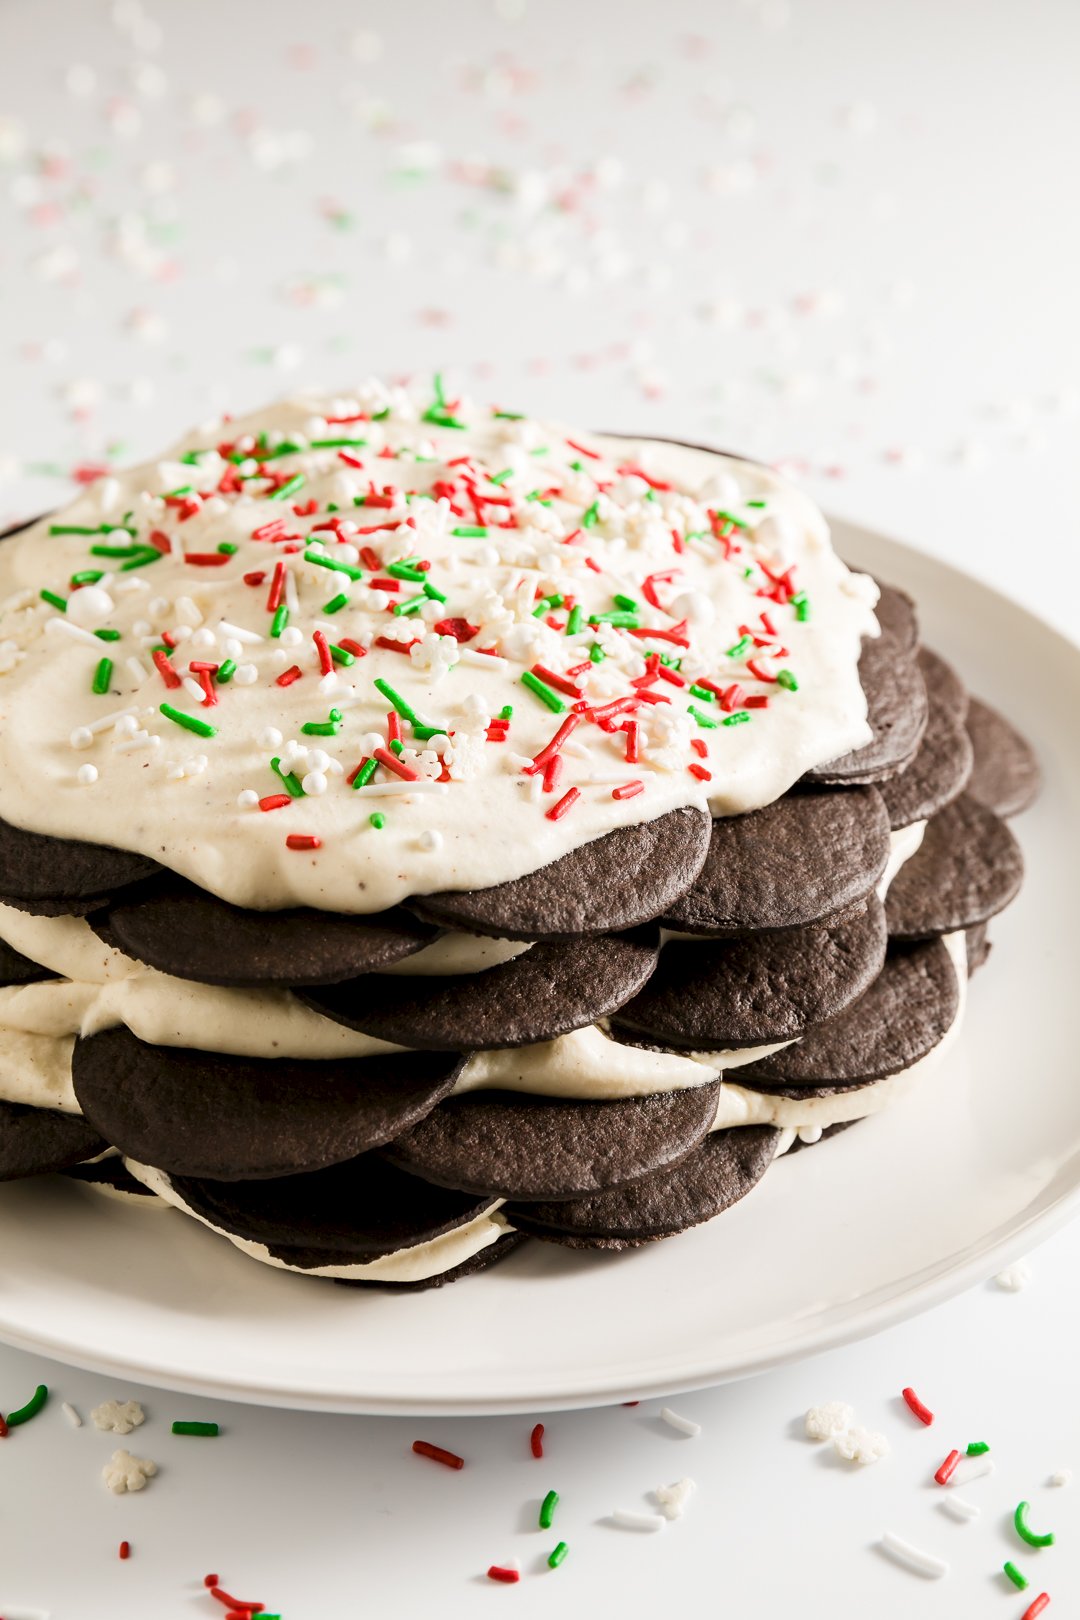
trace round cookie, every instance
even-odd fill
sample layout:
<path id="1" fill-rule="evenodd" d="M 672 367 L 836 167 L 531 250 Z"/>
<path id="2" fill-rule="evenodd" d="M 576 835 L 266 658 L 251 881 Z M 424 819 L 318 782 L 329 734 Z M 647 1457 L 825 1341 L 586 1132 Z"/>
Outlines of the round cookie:
<path id="1" fill-rule="evenodd" d="M 57 1171 L 104 1152 L 108 1146 L 85 1120 L 73 1114 L 8 1102 L 0 1100 L 0 1181 L 25 1178 Z"/>
<path id="2" fill-rule="evenodd" d="M 746 1195 L 755 1186 L 772 1163 L 780 1133 L 770 1127 L 756 1126 L 711 1133 L 673 1168 L 658 1169 L 626 1186 L 562 1202 L 509 1204 L 503 1212 L 517 1230 L 558 1242 L 577 1240 L 570 1246 L 619 1248 L 665 1238 L 714 1218 Z"/>
<path id="3" fill-rule="evenodd" d="M 881 784 L 879 790 L 887 808 L 890 826 L 899 829 L 930 818 L 962 792 L 971 775 L 973 755 L 970 739 L 962 723 L 936 693 L 930 695 L 927 727 L 915 757 L 904 769 Z"/>
<path id="4" fill-rule="evenodd" d="M 955 969 L 946 946 L 937 939 L 914 944 L 890 946 L 884 967 L 865 993 L 838 1015 L 808 1029 L 801 1040 L 766 1057 L 731 1071 L 731 1079 L 737 1084 L 770 1092 L 791 1087 L 795 1096 L 810 1094 L 806 1088 L 827 1088 L 825 1095 L 842 1086 L 865 1084 L 904 1071 L 933 1049 L 952 1025 L 959 1009 L 959 990 Z"/>
<path id="5" fill-rule="evenodd" d="M 937 653 L 922 645 L 918 650 L 917 659 L 930 698 L 935 699 L 962 723 L 967 714 L 969 705 L 969 695 L 965 686 L 953 667 Z"/>
<path id="6" fill-rule="evenodd" d="M 1023 860 L 1020 848 L 1006 824 L 965 792 L 930 821 L 919 849 L 901 869 L 891 885 L 885 902 L 889 936 L 900 939 L 918 939 L 970 928 L 1000 911 L 1017 895 L 1023 876 Z"/>
<path id="7" fill-rule="evenodd" d="M 439 1184 L 489 1196 L 528 1200 L 568 1199 L 622 1185 L 682 1159 L 705 1137 L 715 1117 L 720 1084 L 716 1081 L 684 1090 L 610 1101 L 582 1101 L 494 1091 L 452 1097 L 387 1147 L 384 1154 L 400 1168 Z"/>
<path id="8" fill-rule="evenodd" d="M 879 637 L 864 640 L 859 662 L 859 674 L 868 705 L 868 721 L 874 735 L 869 743 L 805 774 L 804 781 L 826 785 L 841 786 L 885 780 L 914 757 L 927 723 L 928 707 L 926 689 L 917 661 L 896 638 L 883 632 Z"/>
<path id="9" fill-rule="evenodd" d="M 522 955 L 477 974 L 419 978 L 368 975 L 344 984 L 299 991 L 302 1000 L 328 1017 L 382 1040 L 418 1049 L 461 1051 L 530 1045 L 596 1022 L 629 1000 L 650 977 L 658 958 L 658 931 L 640 930 L 628 935 L 586 936 L 574 941 L 537 943 Z"/>
<path id="10" fill-rule="evenodd" d="M 0 940 L 0 987 L 4 987 L 38 982 L 58 977 L 49 969 L 44 967 L 21 954 L 5 941 Z"/>
<path id="11" fill-rule="evenodd" d="M 834 916 L 861 899 L 874 887 L 886 865 L 890 849 L 889 820 L 878 791 L 870 786 L 848 790 L 788 794 L 757 812 L 715 820 L 706 862 L 695 882 L 668 910 L 662 921 L 669 930 L 715 936 L 806 926 Z"/>
<path id="12" fill-rule="evenodd" d="M 835 1015 L 864 992 L 883 967 L 886 945 L 885 917 L 879 900 L 872 893 L 862 911 L 851 919 L 779 933 L 762 933 L 724 941 L 695 942 L 673 941 L 664 946 L 658 968 L 643 990 L 619 1010 L 612 1022 L 619 1032 L 629 1030 L 663 1046 L 705 1051 L 769 1043 L 797 1038 L 809 1027 Z"/>
<path id="13" fill-rule="evenodd" d="M 911 596 L 899 588 L 885 583 L 873 577 L 878 585 L 880 594 L 874 611 L 883 635 L 892 636 L 908 655 L 914 653 L 919 641 L 919 630 L 916 606 Z"/>
<path id="14" fill-rule="evenodd" d="M 487 1270 L 507 1257 L 517 1248 L 527 1241 L 526 1234 L 508 1231 L 478 1252 L 456 1266 L 423 1279 L 408 1281 L 344 1278 L 334 1278 L 337 1287 L 368 1289 L 385 1289 L 395 1292 L 419 1292 L 432 1290 Z"/>
<path id="15" fill-rule="evenodd" d="M 325 1168 L 382 1145 L 417 1122 L 450 1093 L 465 1060 L 455 1054 L 411 1053 L 335 1061 L 241 1058 L 188 1049 L 147 1045 L 121 1026 L 76 1041 L 71 1064 L 75 1094 L 85 1118 L 127 1157 L 171 1173 L 231 1181 L 275 1177 Z"/>
<path id="16" fill-rule="evenodd" d="M 266 1247 L 273 1256 L 303 1268 L 364 1263 L 437 1238 L 470 1222 L 491 1208 L 491 1200 L 443 1188 L 406 1174 L 376 1152 L 315 1172 L 257 1181 L 226 1182 L 210 1178 L 170 1177 L 172 1187 L 189 1210 L 227 1234 Z"/>
<path id="17" fill-rule="evenodd" d="M 26 831 L 0 820 L 0 894 L 30 901 L 80 900 L 105 895 L 161 870 L 157 863 L 143 856 L 109 846 L 56 838 Z"/>
<path id="18" fill-rule="evenodd" d="M 556 939 L 619 931 L 654 920 L 694 882 L 709 851 L 711 820 L 707 813 L 691 808 L 670 812 L 651 821 L 620 828 L 519 879 L 482 890 L 443 892 L 417 897 L 411 902 L 419 914 L 441 925 L 516 940 Z"/>
<path id="19" fill-rule="evenodd" d="M 179 878 L 168 875 L 116 897 L 92 924 L 109 944 L 167 974 L 208 984 L 237 987 L 321 985 L 380 971 L 418 951 L 435 937 L 434 931 L 403 909 L 369 916 L 350 916 L 304 908 L 262 913 L 236 907 Z"/>
<path id="20" fill-rule="evenodd" d="M 992 949 L 987 923 L 982 923 L 965 930 L 965 943 L 969 978 L 987 961 Z"/>
<path id="21" fill-rule="evenodd" d="M 166 1207 L 153 1191 L 135 1178 L 117 1154 L 68 1167 L 62 1173 L 65 1178 L 87 1187 L 105 1196 L 125 1201 L 141 1202 L 148 1207 L 159 1205 Z"/>
<path id="22" fill-rule="evenodd" d="M 974 765 L 968 789 L 970 796 L 1000 816 L 1009 817 L 1027 809 L 1037 796 L 1041 783 L 1041 771 L 1031 745 L 999 713 L 973 697 L 969 707 L 966 724 L 974 751 Z"/>

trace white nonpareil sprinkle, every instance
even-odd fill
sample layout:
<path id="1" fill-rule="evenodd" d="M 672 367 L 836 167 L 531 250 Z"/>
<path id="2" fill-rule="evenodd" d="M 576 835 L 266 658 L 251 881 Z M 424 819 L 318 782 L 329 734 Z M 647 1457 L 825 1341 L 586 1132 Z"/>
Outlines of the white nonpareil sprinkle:
<path id="1" fill-rule="evenodd" d="M 896 1562 L 906 1568 L 927 1578 L 936 1579 L 948 1575 L 950 1567 L 946 1561 L 923 1551 L 891 1532 L 885 1532 L 881 1538 L 880 1545 L 885 1553 Z"/>
<path id="2" fill-rule="evenodd" d="M 96 1428 L 102 1431 L 125 1435 L 130 1433 L 145 1421 L 145 1414 L 139 1402 L 134 1400 L 119 1402 L 114 1399 L 103 1403 L 92 1410 L 91 1418 Z"/>
<path id="3" fill-rule="evenodd" d="M 240 792 L 237 797 L 237 806 L 242 809 L 250 809 L 255 808 L 258 804 L 259 796 L 254 790 L 246 789 Z"/>
<path id="4" fill-rule="evenodd" d="M 81 1416 L 74 1406 L 68 1402 L 64 1402 L 61 1409 L 71 1425 L 76 1428 L 81 1427 L 83 1422 Z"/>
<path id="5" fill-rule="evenodd" d="M 1021 1259 L 997 1274 L 994 1279 L 997 1286 L 1006 1292 L 1018 1292 L 1022 1290 L 1031 1282 L 1033 1274 L 1028 1260 Z"/>
<path id="6" fill-rule="evenodd" d="M 428 829 L 421 833 L 418 840 L 419 847 L 425 851 L 436 852 L 442 848 L 444 840 L 441 832 L 433 829 Z"/>
<path id="7" fill-rule="evenodd" d="M 837 1453 L 846 1460 L 865 1466 L 876 1462 L 889 1454 L 890 1448 L 887 1438 L 879 1432 L 857 1426 L 832 1435 L 832 1443 Z"/>
<path id="8" fill-rule="evenodd" d="M 940 1504 L 943 1510 L 955 1519 L 964 1522 L 970 1522 L 979 1517 L 981 1510 L 977 1505 L 951 1493 L 945 1495 L 941 1500 Z"/>
<path id="9" fill-rule="evenodd" d="M 643 1512 L 617 1509 L 612 1511 L 611 1519 L 614 1524 L 622 1528 L 644 1531 L 658 1531 L 664 1529 L 667 1521 L 663 1515 Z"/>
<path id="10" fill-rule="evenodd" d="M 258 669 L 256 665 L 249 663 L 238 664 L 233 678 L 238 685 L 243 686 L 255 684 L 258 679 Z"/>
<path id="11" fill-rule="evenodd" d="M 701 1433 L 701 1425 L 674 1412 L 671 1408 L 665 1407 L 660 1412 L 661 1419 L 671 1427 L 686 1436 L 695 1437 Z"/>
<path id="12" fill-rule="evenodd" d="M 669 1485 L 659 1485 L 653 1493 L 660 1506 L 662 1513 L 669 1521 L 681 1516 L 690 1498 L 696 1489 L 696 1482 L 690 1478 L 685 1478 Z"/>
<path id="13" fill-rule="evenodd" d="M 106 1487 L 115 1494 L 121 1494 L 140 1491 L 157 1472 L 157 1464 L 151 1460 L 137 1458 L 125 1450 L 116 1450 L 101 1472 Z"/>
<path id="14" fill-rule="evenodd" d="M 1073 1477 L 1073 1471 L 1069 1468 L 1063 1468 L 1052 1474 L 1049 1479 L 1049 1484 L 1056 1487 L 1062 1487 L 1071 1484 Z"/>
<path id="15" fill-rule="evenodd" d="M 97 767 L 88 763 L 79 767 L 76 776 L 77 783 L 82 786 L 89 786 L 97 782 L 99 773 Z"/>
<path id="16" fill-rule="evenodd" d="M 808 1438 L 815 1441 L 824 1441 L 851 1428 L 855 1422 L 855 1409 L 845 1402 L 833 1401 L 808 1409 L 805 1418 L 805 1431 Z"/>

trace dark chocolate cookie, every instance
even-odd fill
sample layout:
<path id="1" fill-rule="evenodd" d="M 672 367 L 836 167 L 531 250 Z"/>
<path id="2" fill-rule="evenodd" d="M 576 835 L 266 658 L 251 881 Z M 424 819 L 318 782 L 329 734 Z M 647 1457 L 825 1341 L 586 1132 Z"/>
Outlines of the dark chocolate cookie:
<path id="1" fill-rule="evenodd" d="M 748 1046 L 796 1038 L 811 1026 L 842 1011 L 869 986 L 884 964 L 886 941 L 884 914 L 876 895 L 869 896 L 865 909 L 851 920 L 772 934 L 762 933 L 724 941 L 693 942 L 673 941 L 664 946 L 657 970 L 643 990 L 619 1010 L 612 1022 L 619 1032 L 626 1030 L 671 1047 L 700 1050 Z"/>
<path id="2" fill-rule="evenodd" d="M 266 913 L 238 908 L 177 877 L 168 874 L 118 896 L 93 924 L 107 943 L 161 971 L 179 978 L 232 987 L 332 984 L 382 970 L 424 948 L 436 932 L 403 909 L 366 916 L 350 916 L 301 907 Z"/>
<path id="3" fill-rule="evenodd" d="M 85 1116 L 125 1156 L 168 1172 L 230 1181 L 289 1175 L 340 1163 L 381 1145 L 416 1123 L 451 1091 L 464 1060 L 456 1055 L 416 1052 L 327 1061 L 247 1058 L 146 1044 L 121 1026 L 76 1041 L 72 1062 L 74 1091 Z"/>
<path id="4" fill-rule="evenodd" d="M 433 1290 L 487 1270 L 507 1257 L 517 1248 L 527 1241 L 526 1234 L 510 1231 L 454 1267 L 426 1278 L 413 1281 L 338 1278 L 334 1280 L 338 1287 L 361 1289 L 381 1289 L 407 1293 Z M 278 1258 L 287 1259 L 283 1250 Z"/>
<path id="5" fill-rule="evenodd" d="M 808 773 L 804 780 L 818 784 L 842 786 L 886 780 L 914 757 L 926 726 L 928 710 L 926 688 L 916 658 L 894 637 L 884 632 L 878 638 L 865 638 L 859 662 L 859 674 L 868 705 L 868 721 L 874 734 L 870 743 Z"/>
<path id="6" fill-rule="evenodd" d="M 936 700 L 961 722 L 966 718 L 969 705 L 969 696 L 967 689 L 957 673 L 939 654 L 924 646 L 919 648 L 917 656 L 929 697 Z"/>
<path id="7" fill-rule="evenodd" d="M 478 974 L 441 977 L 367 976 L 344 984 L 300 991 L 301 998 L 321 1013 L 374 1037 L 413 1048 L 458 1051 L 533 1044 L 596 1022 L 630 999 L 646 981 L 657 963 L 659 933 L 651 928 L 630 934 L 583 937 L 575 941 L 537 943 L 522 955 Z"/>
<path id="8" fill-rule="evenodd" d="M 574 1247 L 624 1247 L 671 1236 L 715 1217 L 747 1194 L 771 1165 L 780 1133 L 769 1127 L 749 1127 L 714 1132 L 673 1168 L 658 1169 L 628 1185 L 589 1196 L 559 1202 L 511 1204 L 503 1211 L 515 1229 L 558 1242 L 575 1239 Z"/>
<path id="9" fill-rule="evenodd" d="M 0 939 L 0 986 L 8 986 L 26 984 L 47 980 L 57 977 L 52 971 L 26 957 L 4 941 Z"/>
<path id="10" fill-rule="evenodd" d="M 583 1101 L 495 1091 L 452 1097 L 383 1150 L 393 1164 L 434 1183 L 485 1195 L 528 1200 L 568 1199 L 622 1185 L 682 1159 L 703 1139 L 715 1118 L 719 1080 L 691 1089 L 609 1101 Z"/>
<path id="11" fill-rule="evenodd" d="M 25 1178 L 60 1170 L 105 1151 L 108 1145 L 85 1120 L 73 1114 L 0 1100 L 0 1181 Z"/>
<path id="12" fill-rule="evenodd" d="M 875 612 L 882 633 L 892 636 L 908 654 L 914 653 L 919 641 L 919 630 L 916 606 L 912 598 L 900 588 L 876 580 L 880 593 Z"/>
<path id="13" fill-rule="evenodd" d="M 970 739 L 962 723 L 936 693 L 930 694 L 928 724 L 920 745 L 913 759 L 904 769 L 881 784 L 879 790 L 885 802 L 891 827 L 897 829 L 930 818 L 961 793 L 971 776 L 973 755 Z"/>
<path id="14" fill-rule="evenodd" d="M 411 904 L 422 915 L 443 926 L 511 939 L 558 939 L 624 930 L 654 920 L 694 882 L 708 853 L 711 819 L 705 812 L 688 807 L 633 826 L 622 827 L 521 878 L 489 888 L 467 891 L 450 891 L 415 897 Z"/>
<path id="15" fill-rule="evenodd" d="M 21 829 L 0 820 L 0 894 L 30 901 L 82 900 L 107 894 L 161 870 L 156 862 L 140 855 L 109 846 L 47 836 Z"/>
<path id="16" fill-rule="evenodd" d="M 1003 716 L 974 697 L 970 704 L 966 724 L 974 748 L 974 767 L 968 789 L 969 795 L 1000 816 L 1008 817 L 1020 813 L 1032 804 L 1040 789 L 1041 772 L 1031 745 Z"/>
<path id="17" fill-rule="evenodd" d="M 960 1001 L 955 969 L 947 949 L 939 939 L 915 944 L 891 946 L 882 971 L 864 993 L 840 1014 L 808 1029 L 801 1040 L 751 1064 L 743 1065 L 729 1072 L 732 1083 L 766 1091 L 793 1087 L 795 1096 L 807 1094 L 806 1089 L 869 1082 L 904 1071 L 934 1048 L 954 1022 Z"/>
<path id="18" fill-rule="evenodd" d="M 901 939 L 917 939 L 970 928 L 1000 911 L 1016 896 L 1024 874 L 1021 849 L 1005 823 L 965 792 L 929 822 L 920 848 L 904 866 L 891 884 L 885 905 L 889 936 Z"/>
<path id="19" fill-rule="evenodd" d="M 833 916 L 864 897 L 880 878 L 890 852 L 889 821 L 877 789 L 868 787 L 849 790 L 789 794 L 760 810 L 714 821 L 708 856 L 698 878 L 667 912 L 662 921 L 671 930 L 705 935 L 720 935 L 805 926 Z"/>

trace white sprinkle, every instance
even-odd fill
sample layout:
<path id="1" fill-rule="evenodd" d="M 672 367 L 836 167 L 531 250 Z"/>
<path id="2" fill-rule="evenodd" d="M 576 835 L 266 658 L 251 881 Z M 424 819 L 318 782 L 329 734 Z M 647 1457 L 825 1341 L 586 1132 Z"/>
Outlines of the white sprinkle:
<path id="1" fill-rule="evenodd" d="M 977 1505 L 953 1494 L 947 1494 L 939 1501 L 943 1510 L 955 1519 L 964 1522 L 969 1522 L 979 1517 L 981 1510 Z"/>
<path id="2" fill-rule="evenodd" d="M 183 688 L 188 695 L 201 705 L 205 694 L 201 685 L 193 678 L 189 676 L 183 679 L 182 684 Z"/>
<path id="3" fill-rule="evenodd" d="M 85 728 L 78 728 L 88 730 L 95 736 L 126 720 L 134 720 L 140 711 L 136 708 L 131 707 L 102 716 Z"/>
<path id="4" fill-rule="evenodd" d="M 121 753 L 130 753 L 142 748 L 158 749 L 162 744 L 162 739 L 144 729 L 136 731 L 124 736 L 114 743 L 114 752 Z"/>
<path id="5" fill-rule="evenodd" d="M 832 1436 L 832 1443 L 838 1455 L 849 1461 L 865 1466 L 872 1464 L 889 1454 L 890 1448 L 888 1440 L 879 1432 L 857 1426 Z"/>
<path id="6" fill-rule="evenodd" d="M 121 1402 L 111 1399 L 94 1408 L 91 1413 L 92 1422 L 98 1430 L 125 1435 L 130 1433 L 145 1421 L 145 1413 L 139 1402 L 135 1400 Z"/>
<path id="7" fill-rule="evenodd" d="M 150 671 L 139 658 L 132 655 L 125 660 L 125 666 L 132 677 L 140 685 L 150 677 Z"/>
<path id="8" fill-rule="evenodd" d="M 1069 1468 L 1063 1468 L 1052 1474 L 1049 1479 L 1049 1484 L 1058 1487 L 1062 1487 L 1071 1484 L 1073 1477 L 1073 1471 Z"/>
<path id="9" fill-rule="evenodd" d="M 72 1404 L 68 1402 L 64 1402 L 61 1409 L 71 1425 L 76 1428 L 81 1427 L 83 1421 L 80 1414 Z"/>
<path id="10" fill-rule="evenodd" d="M 1020 1292 L 1030 1283 L 1033 1274 L 1029 1262 L 1025 1259 L 1021 1259 L 997 1274 L 994 1279 L 997 1286 L 1006 1292 Z"/>
<path id="11" fill-rule="evenodd" d="M 372 797 L 404 795 L 416 792 L 445 793 L 448 789 L 448 784 L 428 779 L 422 778 L 415 781 L 400 781 L 371 784 L 356 790 L 357 796 Z"/>
<path id="12" fill-rule="evenodd" d="M 433 829 L 428 829 L 421 833 L 418 840 L 419 847 L 425 851 L 436 852 L 442 848 L 444 840 L 441 832 Z"/>
<path id="13" fill-rule="evenodd" d="M 992 1474 L 995 1470 L 994 1460 L 988 1454 L 962 1458 L 948 1481 L 948 1487 L 962 1486 L 971 1483 L 980 1478 Z"/>
<path id="14" fill-rule="evenodd" d="M 303 633 L 297 626 L 287 626 L 281 633 L 279 639 L 282 646 L 295 647 L 301 644 L 304 639 Z"/>
<path id="15" fill-rule="evenodd" d="M 79 785 L 87 786 L 92 785 L 98 780 L 98 770 L 94 765 L 89 763 L 81 766 L 76 773 L 76 779 Z"/>
<path id="16" fill-rule="evenodd" d="M 58 615 L 46 621 L 46 632 L 52 634 L 63 634 L 71 638 L 100 649 L 101 645 L 100 639 L 66 618 Z"/>
<path id="17" fill-rule="evenodd" d="M 671 1409 L 665 1406 L 660 1413 L 661 1419 L 671 1427 L 684 1435 L 695 1437 L 701 1433 L 701 1425 L 676 1413 Z"/>
<path id="18" fill-rule="evenodd" d="M 234 625 L 226 621 L 220 621 L 218 625 L 218 632 L 232 637 L 247 645 L 252 645 L 262 642 L 265 638 L 258 633 Z"/>
<path id="19" fill-rule="evenodd" d="M 497 655 L 482 654 L 479 650 L 466 647 L 462 647 L 459 653 L 460 661 L 486 668 L 503 669 L 507 666 L 507 660 Z"/>
<path id="20" fill-rule="evenodd" d="M 313 796 L 320 796 L 327 791 L 328 783 L 327 776 L 320 771 L 314 770 L 307 773 L 302 779 L 302 786 L 306 794 Z"/>
<path id="21" fill-rule="evenodd" d="M 695 1481 L 690 1478 L 685 1478 L 670 1485 L 661 1485 L 656 1488 L 654 1494 L 664 1516 L 669 1520 L 673 1520 L 681 1515 L 690 1497 L 696 1489 Z"/>
<path id="22" fill-rule="evenodd" d="M 331 695 L 337 691 L 340 683 L 336 671 L 330 671 L 320 678 L 317 688 L 321 695 Z"/>
<path id="23" fill-rule="evenodd" d="M 254 790 L 246 789 L 240 792 L 237 797 L 237 807 L 243 809 L 250 809 L 257 806 L 259 799 L 258 795 Z"/>
<path id="24" fill-rule="evenodd" d="M 84 750 L 92 745 L 94 735 L 90 728 L 84 726 L 73 729 L 69 738 L 70 745 L 73 750 Z"/>
<path id="25" fill-rule="evenodd" d="M 110 594 L 99 585 L 91 585 L 72 592 L 68 600 L 67 609 L 67 619 L 78 626 L 93 629 L 106 623 L 115 608 Z"/>
<path id="26" fill-rule="evenodd" d="M 933 1579 L 941 1578 L 949 1573 L 949 1563 L 931 1554 L 926 1553 L 891 1532 L 884 1532 L 880 1544 L 885 1553 L 898 1563 L 914 1572 Z"/>
<path id="27" fill-rule="evenodd" d="M 625 1510 L 613 1510 L 611 1517 L 612 1522 L 619 1527 L 643 1531 L 658 1531 L 664 1529 L 667 1521 L 663 1515 Z"/>
<path id="28" fill-rule="evenodd" d="M 251 663 L 244 663 L 237 666 L 233 679 L 237 685 L 245 686 L 257 683 L 259 672 L 257 666 Z"/>
<path id="29" fill-rule="evenodd" d="M 202 625 L 203 621 L 203 614 L 193 599 L 188 596 L 181 596 L 176 599 L 175 606 L 175 612 L 182 623 L 192 628 Z"/>

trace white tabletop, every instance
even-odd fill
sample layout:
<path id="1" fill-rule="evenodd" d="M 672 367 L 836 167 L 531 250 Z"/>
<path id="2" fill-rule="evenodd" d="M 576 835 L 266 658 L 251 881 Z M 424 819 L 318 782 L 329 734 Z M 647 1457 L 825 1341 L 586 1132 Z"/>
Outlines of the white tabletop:
<path id="1" fill-rule="evenodd" d="M 590 425 L 707 440 L 784 463 L 832 511 L 875 525 L 986 577 L 1073 634 L 1080 634 L 1080 324 L 1076 319 L 1079 10 L 1067 0 L 875 7 L 848 0 L 675 0 L 649 7 L 604 0 L 412 0 L 410 5 L 163 0 L 145 10 L 130 1 L 8 0 L 0 11 L 5 87 L 0 100 L 0 356 L 0 519 L 32 515 L 67 495 L 76 466 L 151 454 L 189 423 L 297 386 L 443 369 L 455 389 Z M 660 1423 L 655 1405 L 550 1417 L 543 1463 L 529 1457 L 527 1419 L 411 1422 L 290 1415 L 129 1389 L 0 1349 L 0 1411 L 19 1405 L 40 1380 L 55 1392 L 44 1414 L 0 1443 L 4 1529 L 0 1589 L 3 1618 L 225 1614 L 200 1588 L 205 1572 L 290 1619 L 359 1611 L 471 1615 L 501 1602 L 526 1615 L 650 1614 L 663 1607 L 772 1617 L 1016 1615 L 1044 1588 L 1061 1616 L 1080 1598 L 1080 1487 L 1049 1486 L 1051 1472 L 1080 1462 L 1072 1294 L 1080 1232 L 1049 1242 L 1019 1295 L 990 1284 L 866 1344 L 673 1404 L 704 1426 L 693 1440 Z M 893 1443 L 886 1461 L 858 1470 L 798 1437 L 806 1406 L 839 1397 Z M 997 1470 L 961 1491 L 982 1513 L 969 1525 L 946 1517 L 931 1476 L 948 1449 L 988 1440 Z M 606 1523 L 612 1509 L 649 1510 L 652 1488 L 687 1476 L 698 1484 L 685 1516 L 654 1536 Z M 100 1466 L 122 1444 L 162 1469 L 142 1496 L 113 1498 L 101 1485 Z M 873 1544 L 887 1528 L 952 1564 L 948 1579 L 926 1582 L 888 1563 Z M 142 1398 L 149 1421 L 127 1441 L 95 1432 L 88 1411 L 107 1396 Z M 1009 1526 L 1021 1496 L 1057 1547 L 1025 1549 Z M 410 1454 L 417 1436 L 450 1446 L 468 1459 L 457 1474 Z M 172 1438 L 170 1420 L 210 1415 L 224 1426 L 218 1440 Z M 897 1400 L 912 1383 L 940 1415 L 927 1433 Z M 512 1597 L 484 1578 L 489 1563 L 518 1560 L 523 1579 Z M 551 1533 L 534 1528 L 539 1499 L 553 1487 L 562 1497 Z M 1009 1557 L 1031 1578 L 1022 1595 L 999 1572 Z M 561 1570 L 543 1567 L 557 1538 L 571 1549 Z M 88 1419 L 76 1432 L 61 1413 L 67 1399 Z"/>

